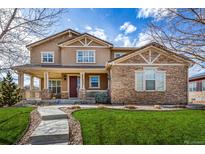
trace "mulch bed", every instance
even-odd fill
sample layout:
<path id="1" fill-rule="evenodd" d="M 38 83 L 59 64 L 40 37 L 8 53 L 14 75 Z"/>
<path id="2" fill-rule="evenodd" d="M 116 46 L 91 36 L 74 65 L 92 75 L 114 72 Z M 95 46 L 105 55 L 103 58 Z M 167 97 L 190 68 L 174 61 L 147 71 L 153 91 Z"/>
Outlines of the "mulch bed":
<path id="1" fill-rule="evenodd" d="M 77 120 L 72 116 L 72 112 L 77 111 L 75 110 L 80 110 L 78 109 L 74 109 L 67 107 L 68 108 L 63 107 L 61 108 L 60 108 L 63 112 L 67 113 L 68 117 L 69 133 L 69 145 L 82 145 L 83 143 L 82 135 L 81 130 L 80 122 Z"/>
<path id="2" fill-rule="evenodd" d="M 41 122 L 41 118 L 37 110 L 38 109 L 36 109 L 32 111 L 30 115 L 30 123 L 27 131 L 26 132 L 17 144 L 20 145 L 25 145 L 30 143 L 30 139 L 29 141 L 31 135 L 40 123 Z"/>

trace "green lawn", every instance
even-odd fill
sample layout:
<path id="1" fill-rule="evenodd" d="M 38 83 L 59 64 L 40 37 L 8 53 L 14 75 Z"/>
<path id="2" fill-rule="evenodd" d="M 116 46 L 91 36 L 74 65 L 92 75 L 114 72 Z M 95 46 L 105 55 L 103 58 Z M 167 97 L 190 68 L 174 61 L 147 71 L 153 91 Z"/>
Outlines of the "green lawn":
<path id="1" fill-rule="evenodd" d="M 22 134 L 26 128 L 29 122 L 29 119 L 30 113 L 33 109 L 34 108 L 24 107 L 17 107 L 19 108 L 13 107 L 10 107 L 6 108 L 0 108 L 0 144 L 14 144 L 17 140 Z"/>
<path id="2" fill-rule="evenodd" d="M 199 110 L 192 110 L 170 111 L 131 111 L 108 109 L 84 109 L 73 113 L 74 117 L 80 121 L 82 130 L 83 140 L 84 144 L 160 144 L 205 144 L 205 111 Z"/>

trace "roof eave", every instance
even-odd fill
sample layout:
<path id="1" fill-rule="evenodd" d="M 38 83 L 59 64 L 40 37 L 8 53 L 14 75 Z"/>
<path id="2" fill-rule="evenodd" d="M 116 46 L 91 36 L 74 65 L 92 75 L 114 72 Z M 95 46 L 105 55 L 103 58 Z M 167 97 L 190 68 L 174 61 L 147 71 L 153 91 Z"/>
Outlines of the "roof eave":
<path id="1" fill-rule="evenodd" d="M 66 29 L 68 30 L 65 30 L 61 32 L 57 33 L 47 37 L 35 42 L 31 43 L 27 45 L 26 46 L 27 49 L 30 49 L 32 47 L 47 41 L 57 37 L 65 34 L 69 32 L 69 31 L 78 35 L 82 34 L 78 32 L 71 29 Z"/>

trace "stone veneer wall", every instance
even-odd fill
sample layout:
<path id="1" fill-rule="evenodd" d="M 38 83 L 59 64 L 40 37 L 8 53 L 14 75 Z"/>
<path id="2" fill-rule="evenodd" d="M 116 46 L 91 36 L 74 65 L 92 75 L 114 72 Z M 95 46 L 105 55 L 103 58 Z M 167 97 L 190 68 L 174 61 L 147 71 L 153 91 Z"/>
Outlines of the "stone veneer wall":
<path id="1" fill-rule="evenodd" d="M 143 66 L 119 66 L 116 65 L 111 67 L 111 103 L 114 104 L 137 104 L 141 105 L 141 104 L 145 105 L 158 104 L 187 104 L 188 100 L 187 82 L 188 78 L 187 75 L 188 67 L 184 65 L 170 66 L 160 65 L 162 66 L 155 66 L 159 70 L 166 71 L 166 91 L 162 92 L 156 92 L 158 91 L 150 92 L 145 91 L 141 92 L 135 91 L 135 70 L 143 70 Z"/>

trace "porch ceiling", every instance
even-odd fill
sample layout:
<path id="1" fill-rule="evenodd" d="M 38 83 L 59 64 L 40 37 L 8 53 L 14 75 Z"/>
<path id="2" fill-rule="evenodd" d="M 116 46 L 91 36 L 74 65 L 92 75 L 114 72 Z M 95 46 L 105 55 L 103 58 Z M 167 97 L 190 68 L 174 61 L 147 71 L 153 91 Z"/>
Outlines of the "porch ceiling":
<path id="1" fill-rule="evenodd" d="M 80 72 L 91 73 L 107 73 L 107 71 L 104 66 L 94 66 L 96 67 L 90 66 L 72 66 L 74 67 L 67 66 L 69 67 L 58 65 L 60 66 L 44 66 L 46 65 L 40 66 L 35 66 L 27 64 L 28 65 L 17 66 L 12 68 L 12 69 L 17 71 L 18 72 L 23 72 L 25 74 L 31 75 L 39 78 L 43 78 L 44 76 L 44 72 L 48 72 L 49 74 L 49 78 L 61 78 L 62 76 L 62 74 L 79 74 Z"/>

